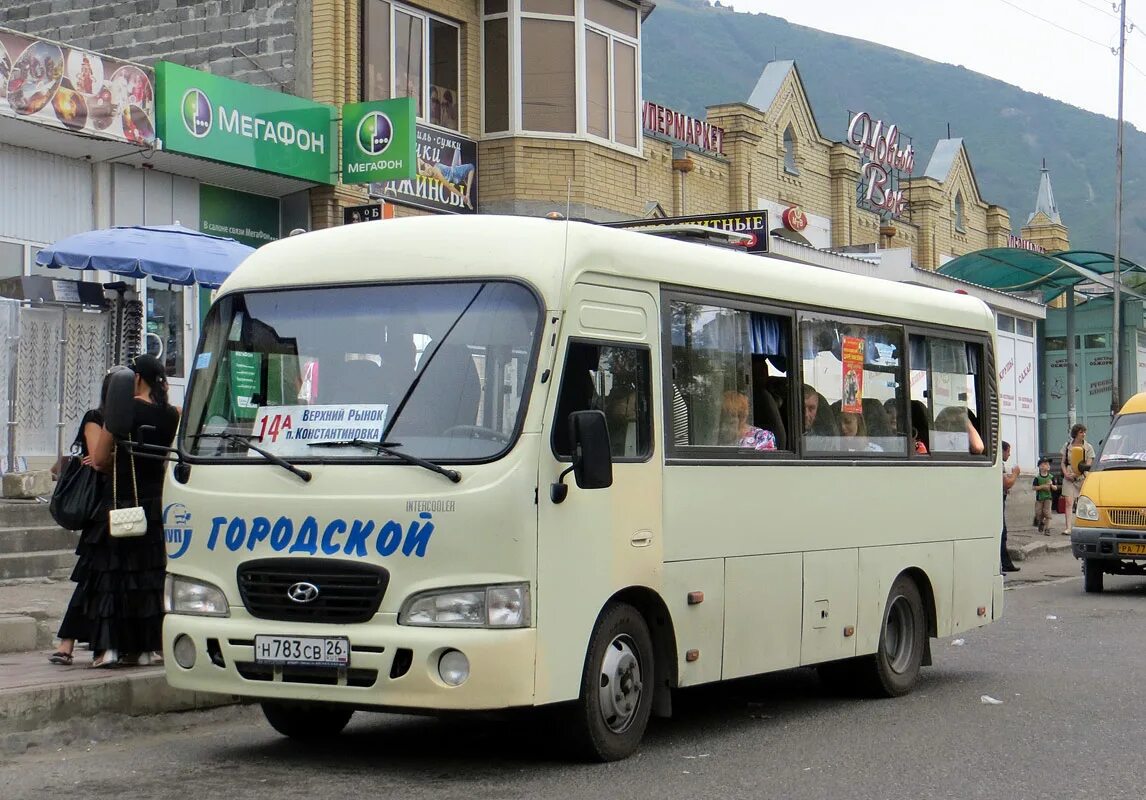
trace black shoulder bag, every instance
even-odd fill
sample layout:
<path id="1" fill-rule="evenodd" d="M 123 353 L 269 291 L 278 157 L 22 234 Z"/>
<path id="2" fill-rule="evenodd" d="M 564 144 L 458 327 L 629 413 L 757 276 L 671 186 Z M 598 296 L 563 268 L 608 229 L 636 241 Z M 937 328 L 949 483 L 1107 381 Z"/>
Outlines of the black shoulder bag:
<path id="1" fill-rule="evenodd" d="M 61 527 L 70 530 L 80 530 L 95 519 L 102 503 L 102 477 L 96 470 L 82 463 L 85 448 L 82 446 L 84 434 L 82 421 L 80 429 L 61 470 L 50 501 L 49 510 L 52 517 Z"/>

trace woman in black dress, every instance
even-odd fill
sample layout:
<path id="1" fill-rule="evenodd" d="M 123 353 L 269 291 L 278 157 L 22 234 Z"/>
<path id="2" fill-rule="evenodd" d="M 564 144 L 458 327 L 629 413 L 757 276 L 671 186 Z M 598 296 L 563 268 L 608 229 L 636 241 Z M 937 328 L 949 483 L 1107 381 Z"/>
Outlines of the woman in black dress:
<path id="1" fill-rule="evenodd" d="M 104 428 L 91 454 L 93 463 L 113 476 L 118 497 L 113 499 L 113 480 L 105 481 L 108 507 L 143 506 L 149 524 L 144 536 L 116 538 L 109 536 L 107 514 L 101 514 L 90 555 L 84 601 L 84 612 L 91 649 L 97 654 L 92 667 L 112 667 L 122 663 L 161 663 L 162 596 L 166 557 L 162 520 L 162 491 L 166 461 L 131 454 L 126 443 L 116 444 L 111 433 Z M 130 441 L 167 447 L 173 442 L 179 419 L 178 411 L 168 403 L 167 375 L 159 359 L 144 354 L 133 359 L 130 365 L 135 374 L 134 418 Z"/>
<path id="2" fill-rule="evenodd" d="M 76 550 L 78 558 L 70 578 L 76 586 L 58 631 L 59 647 L 49 658 L 50 663 L 67 666 L 73 664 L 73 653 L 76 642 L 89 640 L 84 605 L 91 549 L 99 534 L 101 521 L 106 522 L 106 509 L 102 507 L 81 531 Z M 85 465 L 92 466 L 91 451 L 95 447 L 103 428 L 103 410 L 111 375 L 111 371 L 105 376 L 101 389 L 99 407 L 86 412 L 80 423 L 80 429 L 74 444 L 79 447 L 82 460 Z"/>

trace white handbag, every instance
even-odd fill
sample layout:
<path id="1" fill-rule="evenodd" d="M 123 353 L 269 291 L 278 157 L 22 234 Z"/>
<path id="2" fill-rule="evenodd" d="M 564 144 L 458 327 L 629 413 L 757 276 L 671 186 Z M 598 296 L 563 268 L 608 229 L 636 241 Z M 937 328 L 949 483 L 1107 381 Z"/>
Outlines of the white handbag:
<path id="1" fill-rule="evenodd" d="M 147 530 L 147 521 L 145 511 L 139 504 L 134 462 L 134 453 L 130 454 L 129 459 L 131 470 L 134 504 L 134 507 L 118 508 L 118 494 L 116 478 L 118 472 L 117 445 L 113 450 L 113 507 L 109 512 L 109 535 L 116 538 L 136 537 L 145 534 Z"/>

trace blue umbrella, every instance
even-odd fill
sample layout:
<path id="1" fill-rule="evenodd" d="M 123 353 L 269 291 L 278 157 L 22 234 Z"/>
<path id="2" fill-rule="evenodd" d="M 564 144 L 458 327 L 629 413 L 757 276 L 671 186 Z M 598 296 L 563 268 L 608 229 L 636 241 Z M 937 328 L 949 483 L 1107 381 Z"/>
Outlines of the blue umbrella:
<path id="1" fill-rule="evenodd" d="M 99 269 L 134 278 L 152 277 L 165 282 L 184 285 L 199 284 L 209 287 L 218 287 L 226 278 L 254 249 L 231 239 L 198 232 L 176 224 L 153 226 L 122 226 L 82 233 L 61 240 L 41 250 L 36 257 L 36 263 L 50 268 Z"/>

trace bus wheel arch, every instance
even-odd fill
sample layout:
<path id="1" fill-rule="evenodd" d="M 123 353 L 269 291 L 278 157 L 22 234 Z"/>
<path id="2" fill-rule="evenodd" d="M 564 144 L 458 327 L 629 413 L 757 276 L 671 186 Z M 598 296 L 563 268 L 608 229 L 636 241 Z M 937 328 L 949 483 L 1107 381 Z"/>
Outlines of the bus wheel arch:
<path id="1" fill-rule="evenodd" d="M 671 690 L 677 686 L 678 676 L 677 646 L 674 626 L 666 604 L 657 592 L 645 586 L 632 586 L 615 593 L 605 605 L 606 610 L 613 603 L 626 603 L 637 609 L 643 616 L 652 638 L 654 652 L 655 686 L 652 712 L 654 716 L 667 718 L 671 716 Z"/>
<path id="2" fill-rule="evenodd" d="M 877 697 L 895 697 L 909 693 L 914 686 L 926 656 L 929 639 L 929 615 L 924 597 L 924 585 L 930 584 L 925 579 L 921 580 L 909 569 L 898 575 L 891 585 L 881 618 L 879 642 L 875 653 L 858 658 L 856 675 L 858 686 L 864 694 Z"/>
<path id="3" fill-rule="evenodd" d="M 924 608 L 927 638 L 925 643 L 922 666 L 932 666 L 932 660 L 930 640 L 938 636 L 938 618 L 933 585 L 927 573 L 919 567 L 912 567 L 905 570 L 899 577 L 908 577 L 914 581 L 921 596 Z"/>

